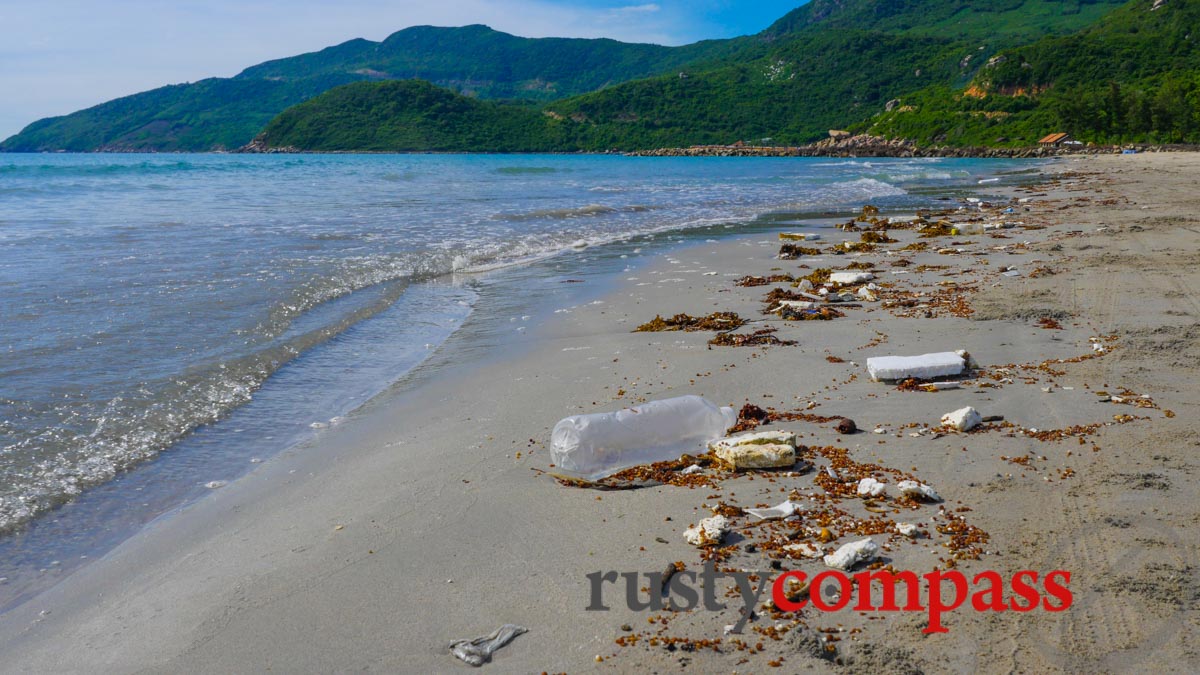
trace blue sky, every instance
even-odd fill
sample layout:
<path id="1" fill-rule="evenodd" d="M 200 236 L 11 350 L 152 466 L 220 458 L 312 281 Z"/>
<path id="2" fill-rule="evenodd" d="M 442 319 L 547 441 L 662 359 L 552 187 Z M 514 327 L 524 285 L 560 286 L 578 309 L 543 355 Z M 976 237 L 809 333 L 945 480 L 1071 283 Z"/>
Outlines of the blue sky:
<path id="1" fill-rule="evenodd" d="M 1 0 L 0 25 L 5 28 L 0 47 L 0 138 L 5 138 L 40 117 L 65 114 L 110 99 L 167 84 L 193 81 L 211 76 L 230 76 L 261 61 L 311 51 L 356 37 L 378 40 L 403 27 L 428 24 L 449 26 L 480 23 L 523 36 L 609 37 L 627 41 L 679 44 L 758 32 L 805 0 L 359 0 L 171 0 Z"/>

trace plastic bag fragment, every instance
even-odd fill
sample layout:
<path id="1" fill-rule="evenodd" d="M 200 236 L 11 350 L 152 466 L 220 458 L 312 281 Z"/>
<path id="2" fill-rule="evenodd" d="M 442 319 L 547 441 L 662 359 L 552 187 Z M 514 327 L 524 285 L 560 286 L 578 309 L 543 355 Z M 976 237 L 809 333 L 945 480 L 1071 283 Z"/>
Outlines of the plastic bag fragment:
<path id="1" fill-rule="evenodd" d="M 489 661 L 495 652 L 506 645 L 519 635 L 528 632 L 527 628 L 513 624 L 505 624 L 486 636 L 473 639 L 454 640 L 450 643 L 449 647 L 452 654 L 461 660 L 473 666 L 478 667 Z"/>

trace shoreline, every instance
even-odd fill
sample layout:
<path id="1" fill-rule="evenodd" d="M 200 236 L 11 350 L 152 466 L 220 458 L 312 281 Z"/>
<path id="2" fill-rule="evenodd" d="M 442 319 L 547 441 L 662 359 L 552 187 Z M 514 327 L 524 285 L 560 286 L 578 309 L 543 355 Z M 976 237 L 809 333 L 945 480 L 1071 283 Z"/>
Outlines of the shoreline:
<path id="1" fill-rule="evenodd" d="M 645 614 L 585 612 L 587 573 L 597 569 L 659 570 L 668 559 L 699 563 L 680 535 L 712 492 L 670 487 L 607 494 L 562 487 L 530 470 L 547 468 L 549 427 L 561 417 L 685 393 L 699 393 L 723 404 L 760 403 L 788 409 L 812 402 L 820 414 L 847 414 L 864 427 L 934 419 L 963 401 L 978 401 L 1032 427 L 1096 422 L 1096 403 L 1082 398 L 1084 384 L 1152 388 L 1155 403 L 1180 415 L 1103 430 L 1097 452 L 1066 460 L 1067 446 L 1042 447 L 980 434 L 936 440 L 861 434 L 844 438 L 826 427 L 792 424 L 807 444 L 847 446 L 858 460 L 915 468 L 949 500 L 975 509 L 996 550 L 969 569 L 1027 563 L 1029 557 L 1066 556 L 1093 605 L 1074 616 L 995 620 L 955 614 L 952 633 L 923 644 L 914 617 L 876 622 L 844 640 L 842 655 L 860 667 L 918 665 L 931 670 L 959 670 L 987 662 L 1006 668 L 1070 669 L 1108 664 L 1110 656 L 1153 656 L 1161 666 L 1189 663 L 1187 605 L 1171 615 L 1180 624 L 1154 652 L 1104 651 L 1103 637 L 1164 626 L 1154 612 L 1163 608 L 1152 563 L 1181 569 L 1196 538 L 1172 524 L 1195 517 L 1186 453 L 1173 445 L 1190 435 L 1189 364 L 1166 372 L 1156 359 L 1191 348 L 1172 330 L 1186 330 L 1196 303 L 1185 283 L 1149 298 L 1137 292 L 1166 278 L 1193 275 L 1186 254 L 1173 263 L 1170 249 L 1186 250 L 1190 235 L 1173 227 L 1194 207 L 1179 190 L 1198 160 L 1194 155 L 1061 162 L 1050 169 L 1069 176 L 1034 202 L 1037 217 L 1059 222 L 995 244 L 1035 243 L 1014 254 L 912 254 L 922 264 L 995 258 L 1060 267 L 1052 278 L 989 279 L 970 295 L 972 306 L 991 320 L 946 317 L 948 332 L 922 318 L 886 318 L 878 308 L 834 321 L 775 326 L 802 345 L 765 349 L 706 349 L 706 333 L 631 334 L 632 328 L 658 314 L 731 310 L 761 321 L 760 290 L 734 287 L 736 278 L 815 262 L 774 260 L 780 242 L 762 234 L 674 249 L 603 298 L 538 331 L 522 356 L 478 368 L 439 351 L 446 370 L 369 403 L 353 421 L 312 445 L 292 449 L 213 496 L 152 525 L 105 558 L 0 619 L 0 643 L 12 667 L 34 670 L 347 669 L 450 671 L 465 667 L 444 652 L 449 639 L 485 634 L 502 623 L 517 622 L 532 629 L 495 656 L 500 670 L 659 668 L 762 670 L 782 656 L 788 669 L 833 667 L 786 638 L 751 656 L 613 646 L 623 623 L 646 622 Z M 854 349 L 886 326 L 888 352 L 965 348 L 989 365 L 1078 356 L 1090 337 L 1114 329 L 1134 347 L 1068 368 L 1056 396 L 1016 384 L 986 392 L 894 393 L 851 367 L 826 360 L 874 355 Z M 699 613 L 674 617 L 673 628 L 699 639 L 720 639 L 729 614 Z M 1141 596 L 1112 591 L 1086 572 L 1119 573 L 1123 567 L 1140 580 Z M 722 498 L 754 505 L 763 489 L 747 476 L 725 481 Z M 1031 308 L 1080 323 L 1057 332 L 1029 325 Z M 1052 456 L 1036 470 L 997 457 L 1025 449 Z M 1124 558 L 1123 544 L 1138 537 L 1156 540 L 1145 560 Z M 840 268 L 855 260 L 889 260 L 879 254 L 823 257 L 822 265 Z M 1146 458 L 1122 451 L 1123 443 L 1162 454 L 1149 468 L 1136 469 Z M 1069 172 L 1108 162 L 1103 174 L 1082 180 Z M 1051 653 L 1033 647 L 1045 635 L 1064 637 Z M 826 228 L 822 247 L 856 236 Z M 1127 524 L 1095 533 L 1105 517 Z M 64 643 L 91 646 L 70 654 L 54 647 Z M 1150 172 L 1115 183 L 1116 172 Z M 1059 498 L 1061 514 L 1041 507 Z M 1077 475 L 1059 478 L 1068 462 Z M 1135 517 L 1162 508 L 1163 516 Z"/>

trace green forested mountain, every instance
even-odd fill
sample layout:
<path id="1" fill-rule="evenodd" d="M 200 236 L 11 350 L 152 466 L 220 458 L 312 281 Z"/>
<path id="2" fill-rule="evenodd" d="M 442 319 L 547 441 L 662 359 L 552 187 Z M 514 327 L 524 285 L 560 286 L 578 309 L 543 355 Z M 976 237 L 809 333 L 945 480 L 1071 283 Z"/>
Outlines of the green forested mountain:
<path id="1" fill-rule="evenodd" d="M 585 93 L 610 84 L 671 71 L 689 64 L 701 65 L 761 50 L 761 41 L 748 38 L 702 42 L 682 47 L 622 43 L 605 39 L 520 38 L 480 26 L 438 28 L 425 26 L 401 30 L 379 43 L 357 39 L 313 53 L 268 62 L 249 68 L 233 78 L 215 78 L 189 84 L 173 85 L 117 99 L 69 115 L 41 120 L 0 144 L 0 151 L 115 150 L 199 151 L 237 148 L 247 143 L 278 113 L 333 87 L 356 81 L 420 78 L 475 97 L 545 101 Z"/>
<path id="2" fill-rule="evenodd" d="M 545 105 L 546 115 L 562 123 L 548 127 L 560 150 L 630 150 L 769 139 L 775 143 L 803 143 L 823 136 L 829 129 L 867 120 L 884 109 L 889 101 L 933 86 L 949 90 L 965 87 L 984 64 L 1002 50 L 1022 44 L 1028 37 L 1061 34 L 1085 27 L 1117 5 L 1112 2 L 1077 3 L 1054 0 L 932 0 L 916 1 L 814 0 L 781 19 L 759 37 L 768 45 L 760 52 L 745 51 L 721 63 L 622 84 Z M 262 137 L 268 145 L 306 146 L 273 124 Z M 391 149 L 406 150 L 402 144 L 393 144 Z"/>
<path id="3" fill-rule="evenodd" d="M 1200 143 L 1200 0 L 1134 0 L 1087 28 L 1071 35 L 1045 38 L 997 55 L 982 68 L 968 88 L 933 87 L 904 98 L 904 104 L 862 126 L 876 133 L 905 137 L 924 142 L 978 145 L 1030 144 L 1050 131 L 1065 131 L 1083 141 L 1103 143 L 1139 142 Z"/>
<path id="4" fill-rule="evenodd" d="M 263 135 L 271 146 L 291 146 L 316 151 L 333 151 L 349 149 L 360 151 L 385 151 L 389 150 L 463 152 L 482 149 L 491 152 L 517 152 L 552 151 L 571 144 L 572 140 L 564 137 L 562 127 L 535 109 L 469 98 L 421 80 L 395 80 L 379 83 L 362 82 L 339 87 L 289 109 L 271 121 Z"/>
<path id="5" fill-rule="evenodd" d="M 1197 0 L 814 0 L 787 14 L 760 35 L 674 48 L 596 40 L 518 38 L 477 25 L 452 30 L 424 27 L 404 30 L 379 43 L 358 39 L 325 50 L 253 66 L 234 78 L 163 88 L 35 124 L 0 146 L 4 150 L 137 148 L 142 149 L 205 149 L 240 145 L 262 128 L 256 146 L 321 150 L 456 151 L 629 150 L 765 139 L 788 144 L 815 140 L 834 127 L 955 145 L 1029 144 L 1049 132 L 1063 129 L 1085 140 L 1196 140 L 1198 79 L 1192 27 L 1198 26 Z"/>

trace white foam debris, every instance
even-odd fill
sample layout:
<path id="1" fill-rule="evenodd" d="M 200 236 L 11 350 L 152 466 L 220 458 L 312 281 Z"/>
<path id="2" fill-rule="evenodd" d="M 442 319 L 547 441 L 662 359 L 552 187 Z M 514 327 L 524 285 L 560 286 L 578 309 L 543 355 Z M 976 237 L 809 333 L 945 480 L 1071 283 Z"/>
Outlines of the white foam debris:
<path id="1" fill-rule="evenodd" d="M 205 483 L 204 487 L 208 489 L 218 489 L 223 487 L 227 485 L 227 481 L 216 480 L 218 481 L 212 481 Z"/>
<path id="2" fill-rule="evenodd" d="M 685 540 L 692 545 L 702 547 L 720 543 L 729 529 L 730 523 L 725 516 L 717 515 L 700 521 L 698 525 L 688 528 L 684 533 Z"/>
<path id="3" fill-rule="evenodd" d="M 813 307 L 815 303 L 810 301 L 786 300 L 780 300 L 770 311 L 775 312 L 779 312 L 786 308 L 797 310 L 809 309 Z"/>
<path id="4" fill-rule="evenodd" d="M 873 280 L 875 278 L 874 274 L 867 272 L 835 272 L 830 275 L 829 282 L 837 284 L 852 284 L 861 283 Z"/>
<path id="5" fill-rule="evenodd" d="M 700 465 L 696 464 L 692 464 L 681 471 L 682 474 L 687 475 L 692 475 L 700 473 L 704 470 Z"/>
<path id="6" fill-rule="evenodd" d="M 739 435 L 710 442 L 709 448 L 717 458 L 736 469 L 755 469 L 788 467 L 794 465 L 796 461 L 795 449 L 796 433 L 779 431 L 767 431 Z"/>
<path id="7" fill-rule="evenodd" d="M 872 357 L 867 359 L 867 369 L 873 381 L 889 380 L 901 380 L 911 378 L 928 379 L 962 374 L 967 365 L 967 359 L 961 354 L 954 352 L 942 352 L 913 356 L 892 356 Z"/>
<path id="8" fill-rule="evenodd" d="M 978 411 L 972 407 L 968 406 L 943 415 L 941 419 L 942 424 L 949 426 L 959 431 L 969 431 L 982 424 L 982 417 Z"/>
<path id="9" fill-rule="evenodd" d="M 886 485 L 872 477 L 866 477 L 861 479 L 857 487 L 857 494 L 861 496 L 878 497 L 886 493 Z"/>
<path id="10" fill-rule="evenodd" d="M 823 561 L 826 566 L 844 571 L 848 571 L 858 564 L 875 559 L 879 554 L 879 546 L 872 539 L 868 538 L 855 542 L 845 544 L 832 554 L 824 556 Z"/>
<path id="11" fill-rule="evenodd" d="M 792 544 L 783 546 L 784 551 L 791 553 L 795 553 L 803 557 L 815 559 L 824 556 L 824 550 L 820 546 L 805 542 Z"/>
<path id="12" fill-rule="evenodd" d="M 916 538 L 918 531 L 918 527 L 916 524 L 906 523 L 897 523 L 896 524 L 897 532 L 905 537 Z"/>
<path id="13" fill-rule="evenodd" d="M 897 483 L 897 489 L 902 495 L 912 497 L 917 499 L 935 502 L 939 502 L 943 499 L 929 486 L 912 480 L 907 480 Z"/>
<path id="14" fill-rule="evenodd" d="M 789 500 L 770 508 L 749 508 L 745 511 L 760 520 L 765 520 L 786 519 L 794 516 L 808 508 L 802 503 L 794 502 Z"/>

